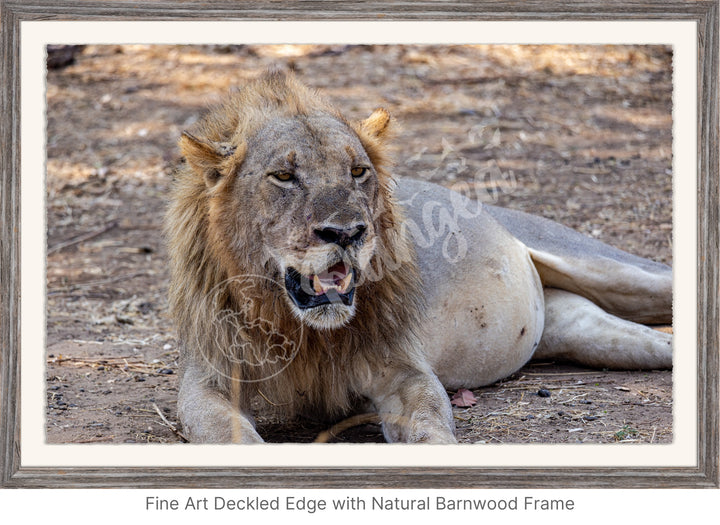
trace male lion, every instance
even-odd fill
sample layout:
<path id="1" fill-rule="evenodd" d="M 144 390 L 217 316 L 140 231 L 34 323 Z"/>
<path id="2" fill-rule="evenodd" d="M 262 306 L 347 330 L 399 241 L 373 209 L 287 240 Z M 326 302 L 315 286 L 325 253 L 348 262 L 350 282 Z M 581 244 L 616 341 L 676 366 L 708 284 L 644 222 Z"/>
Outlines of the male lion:
<path id="1" fill-rule="evenodd" d="M 171 268 L 170 302 L 182 345 L 182 376 L 179 393 L 179 416 L 188 438 L 197 442 L 261 442 L 250 413 L 250 401 L 258 395 L 288 414 L 313 414 L 335 418 L 368 404 L 378 414 L 387 441 L 455 443 L 452 411 L 445 388 L 476 387 L 497 381 L 522 367 L 532 356 L 565 358 L 591 366 L 631 369 L 669 368 L 672 361 L 671 336 L 636 323 L 671 323 L 672 273 L 669 267 L 619 251 L 545 219 L 478 203 L 430 183 L 390 178 L 384 145 L 388 138 L 390 115 L 382 108 L 360 123 L 350 123 L 335 109 L 289 74 L 271 71 L 233 95 L 200 122 L 196 131 L 182 134 L 180 146 L 186 162 L 179 171 L 166 222 Z"/>

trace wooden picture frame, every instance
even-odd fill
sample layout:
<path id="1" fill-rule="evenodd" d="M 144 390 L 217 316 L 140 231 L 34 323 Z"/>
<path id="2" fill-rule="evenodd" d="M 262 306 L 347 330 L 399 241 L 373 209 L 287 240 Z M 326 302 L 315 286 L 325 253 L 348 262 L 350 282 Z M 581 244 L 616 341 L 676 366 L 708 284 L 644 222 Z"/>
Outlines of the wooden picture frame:
<path id="1" fill-rule="evenodd" d="M 94 488 L 99 487 L 134 488 L 148 487 L 259 488 L 287 487 L 320 488 L 355 487 L 434 488 L 472 487 L 515 488 L 538 487 L 614 488 L 719 487 L 719 345 L 718 272 L 720 209 L 718 81 L 718 30 L 720 5 L 717 0 L 682 1 L 666 0 L 644 0 L 633 3 L 597 0 L 573 2 L 543 0 L 513 4 L 495 0 L 446 2 L 441 1 L 395 2 L 360 1 L 351 3 L 317 2 L 277 2 L 265 0 L 247 3 L 225 1 L 179 2 L 2 0 L 0 6 L 2 25 L 2 110 L 0 120 L 0 232 L 0 487 Z M 380 16 L 383 20 L 592 21 L 634 20 L 689 21 L 697 25 L 698 180 L 697 239 L 698 248 L 697 391 L 697 464 L 691 467 L 622 467 L 540 468 L 433 467 L 323 468 L 291 467 L 269 468 L 147 467 L 23 467 L 20 452 L 20 384 L 22 380 L 20 345 L 20 279 L 22 268 L 20 257 L 20 23 L 41 20 L 177 20 L 341 20 L 350 21 L 377 20 Z"/>

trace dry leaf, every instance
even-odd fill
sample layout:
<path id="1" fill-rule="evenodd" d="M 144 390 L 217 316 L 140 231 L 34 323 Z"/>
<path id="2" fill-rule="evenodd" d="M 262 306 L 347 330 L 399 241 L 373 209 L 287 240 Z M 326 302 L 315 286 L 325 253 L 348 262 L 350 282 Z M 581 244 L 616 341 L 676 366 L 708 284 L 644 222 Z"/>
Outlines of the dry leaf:
<path id="1" fill-rule="evenodd" d="M 461 408 L 465 408 L 473 406 L 477 404 L 477 400 L 473 393 L 469 390 L 462 388 L 457 391 L 451 398 L 451 404 Z"/>

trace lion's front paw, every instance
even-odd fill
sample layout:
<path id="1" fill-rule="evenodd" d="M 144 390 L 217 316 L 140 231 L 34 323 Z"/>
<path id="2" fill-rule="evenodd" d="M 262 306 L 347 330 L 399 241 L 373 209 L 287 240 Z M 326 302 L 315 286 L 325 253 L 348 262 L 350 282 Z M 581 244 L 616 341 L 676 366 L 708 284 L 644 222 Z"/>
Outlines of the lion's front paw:
<path id="1" fill-rule="evenodd" d="M 411 443 L 438 444 L 456 444 L 457 440 L 452 432 L 442 431 L 421 431 L 409 437 L 408 442 Z"/>
<path id="2" fill-rule="evenodd" d="M 400 424 L 397 420 L 393 424 L 386 421 L 383 429 L 386 440 L 391 443 L 399 442 L 406 443 L 449 444 L 457 444 L 453 429 L 440 423 L 430 423 L 429 421 L 415 422 L 405 425 Z"/>

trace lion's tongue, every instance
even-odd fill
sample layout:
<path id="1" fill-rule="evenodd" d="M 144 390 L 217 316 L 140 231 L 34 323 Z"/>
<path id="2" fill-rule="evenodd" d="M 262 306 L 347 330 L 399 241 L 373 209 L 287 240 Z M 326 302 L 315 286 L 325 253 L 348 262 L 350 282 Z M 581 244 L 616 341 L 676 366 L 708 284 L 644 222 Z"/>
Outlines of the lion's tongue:
<path id="1" fill-rule="evenodd" d="M 330 289 L 336 289 L 340 293 L 345 293 L 349 287 L 350 283 L 352 279 L 352 275 L 347 267 L 343 262 L 339 262 L 326 270 L 313 276 L 313 286 L 317 295 L 325 294 Z"/>

